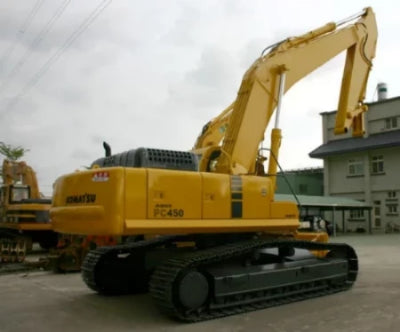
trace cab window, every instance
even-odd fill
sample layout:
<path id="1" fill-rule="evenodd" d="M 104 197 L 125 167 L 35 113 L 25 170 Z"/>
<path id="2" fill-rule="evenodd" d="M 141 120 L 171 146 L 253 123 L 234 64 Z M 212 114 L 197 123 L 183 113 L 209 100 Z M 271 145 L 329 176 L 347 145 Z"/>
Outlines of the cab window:
<path id="1" fill-rule="evenodd" d="M 11 203 L 16 203 L 29 198 L 29 188 L 13 187 L 11 191 Z"/>

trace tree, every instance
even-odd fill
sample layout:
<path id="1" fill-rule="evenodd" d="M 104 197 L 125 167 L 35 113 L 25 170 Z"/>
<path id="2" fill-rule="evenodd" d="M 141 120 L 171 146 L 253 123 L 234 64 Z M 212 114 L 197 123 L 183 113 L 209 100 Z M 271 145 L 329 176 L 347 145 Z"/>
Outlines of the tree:
<path id="1" fill-rule="evenodd" d="M 25 155 L 25 153 L 29 151 L 29 149 L 26 149 L 20 146 L 14 147 L 3 142 L 0 142 L 0 155 L 2 155 L 6 158 L 10 160 L 15 161 L 19 159 Z"/>

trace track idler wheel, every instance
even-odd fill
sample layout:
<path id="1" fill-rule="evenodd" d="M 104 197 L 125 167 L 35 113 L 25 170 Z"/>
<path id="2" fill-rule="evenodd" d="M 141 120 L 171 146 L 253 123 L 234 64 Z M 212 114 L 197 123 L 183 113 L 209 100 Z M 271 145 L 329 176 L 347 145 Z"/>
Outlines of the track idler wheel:
<path id="1" fill-rule="evenodd" d="M 16 241 L 12 241 L 10 245 L 10 261 L 11 263 L 15 263 L 17 260 L 17 243 Z"/>
<path id="2" fill-rule="evenodd" d="M 176 279 L 175 284 L 175 300 L 184 311 L 200 311 L 204 306 L 209 298 L 210 288 L 208 280 L 206 276 L 202 273 L 196 270 L 190 270 L 184 272 Z"/>
<path id="3" fill-rule="evenodd" d="M 27 246 L 26 242 L 28 242 L 24 239 L 19 239 L 17 240 L 16 251 L 16 258 L 17 262 L 21 263 L 22 262 L 25 260 Z"/>
<path id="4" fill-rule="evenodd" d="M 26 252 L 26 239 L 24 238 L 8 239 L 10 238 L 4 238 L 0 240 L 0 262 L 5 263 L 16 263 L 16 262 L 20 263 L 25 260 Z"/>
<path id="5" fill-rule="evenodd" d="M 0 260 L 2 263 L 6 263 L 10 262 L 11 258 L 11 241 L 8 239 L 2 238 L 4 239 L 0 239 L 1 250 L 0 251 L 1 253 Z"/>

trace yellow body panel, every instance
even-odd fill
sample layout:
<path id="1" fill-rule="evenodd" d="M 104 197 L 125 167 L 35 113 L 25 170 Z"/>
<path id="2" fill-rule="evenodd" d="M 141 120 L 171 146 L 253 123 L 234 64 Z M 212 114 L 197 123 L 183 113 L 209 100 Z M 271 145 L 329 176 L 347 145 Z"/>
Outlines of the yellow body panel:
<path id="1" fill-rule="evenodd" d="M 46 211 L 50 209 L 51 205 L 49 204 L 22 203 L 20 204 L 9 204 L 7 207 L 7 212 L 16 211 L 20 212 L 21 214 L 28 213 L 31 211 Z"/>
<path id="2" fill-rule="evenodd" d="M 328 243 L 329 239 L 328 233 L 324 232 L 297 232 L 295 236 L 295 238 L 299 240 L 315 242 L 322 243 Z M 318 251 L 311 251 L 316 257 L 320 257 L 320 258 L 324 257 L 328 254 L 328 250 L 322 250 Z"/>
<path id="3" fill-rule="evenodd" d="M 148 189 L 147 193 L 148 197 L 148 218 L 161 219 L 197 219 L 201 218 L 202 211 L 201 206 L 201 173 L 182 171 L 173 171 L 157 169 L 148 169 Z"/>
<path id="4" fill-rule="evenodd" d="M 325 232 L 297 232 L 295 236 L 296 239 L 300 240 L 316 242 L 322 243 L 326 243 L 329 241 L 329 237 L 327 233 Z"/>
<path id="5" fill-rule="evenodd" d="M 271 186 L 271 182 L 269 178 L 252 176 L 242 177 L 243 181 L 243 188 L 245 188 L 243 191 L 243 218 L 248 219 L 246 218 L 253 219 L 270 218 L 270 205 L 272 200 L 273 194 Z"/>
<path id="6" fill-rule="evenodd" d="M 202 173 L 202 182 L 203 186 L 202 190 L 203 194 L 203 219 L 226 219 L 230 214 L 230 209 L 231 203 L 229 198 L 230 190 L 230 177 L 227 175 L 208 173 Z"/>
<path id="7" fill-rule="evenodd" d="M 10 229 L 21 231 L 48 231 L 52 230 L 52 226 L 50 222 L 36 222 L 36 212 L 41 211 L 49 211 L 51 206 L 48 204 L 20 203 L 22 204 L 8 204 L 5 210 L 0 213 L 0 227 Z M 14 218 L 18 220 L 12 221 L 8 220 L 11 218 Z"/>
<path id="8" fill-rule="evenodd" d="M 278 232 L 283 234 L 292 233 L 298 228 L 299 224 L 297 219 L 196 219 L 190 220 L 180 219 L 171 219 L 163 220 L 162 224 L 159 220 L 125 220 L 126 234 L 184 234 L 207 233 L 248 232 Z"/>
<path id="9" fill-rule="evenodd" d="M 123 224 L 125 213 L 125 169 L 121 167 L 115 167 L 74 173 L 64 176 L 57 180 L 54 188 L 53 205 L 50 211 L 51 218 L 55 231 L 71 230 L 63 233 L 95 235 L 117 235 L 123 233 Z"/>
<path id="10" fill-rule="evenodd" d="M 55 230 L 64 233 L 103 235 L 162 234 L 214 233 L 223 232 L 267 232 L 271 231 L 294 232 L 299 227 L 297 207 L 294 203 L 272 202 L 273 193 L 269 177 L 241 176 L 196 172 L 139 168 L 112 167 L 79 172 L 59 178 L 56 183 L 52 207 L 50 211 L 52 222 Z"/>
<path id="11" fill-rule="evenodd" d="M 146 169 L 142 168 L 135 169 L 127 168 L 125 171 L 125 211 L 125 215 L 133 219 L 143 219 L 147 218 L 147 196 L 142 194 L 147 191 L 147 173 Z"/>

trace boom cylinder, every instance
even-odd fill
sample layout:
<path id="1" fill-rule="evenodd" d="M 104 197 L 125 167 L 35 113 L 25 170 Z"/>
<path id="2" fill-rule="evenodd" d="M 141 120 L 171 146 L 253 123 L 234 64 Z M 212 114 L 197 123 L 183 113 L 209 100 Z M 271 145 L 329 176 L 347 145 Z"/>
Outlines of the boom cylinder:
<path id="1" fill-rule="evenodd" d="M 274 128 L 271 132 L 271 144 L 270 155 L 268 171 L 268 176 L 270 176 L 273 190 L 275 193 L 276 187 L 276 177 L 278 165 L 279 148 L 280 148 L 282 136 L 281 134 L 281 130 L 278 128 Z"/>

